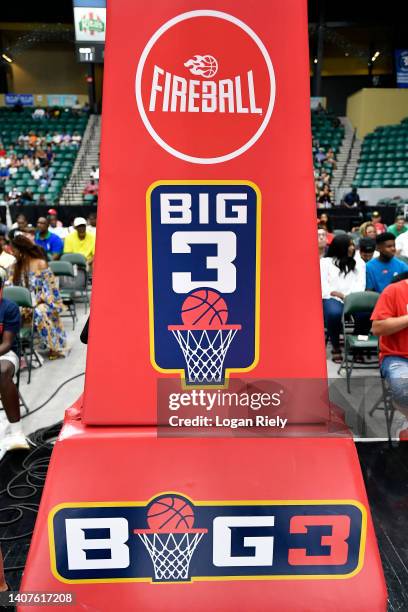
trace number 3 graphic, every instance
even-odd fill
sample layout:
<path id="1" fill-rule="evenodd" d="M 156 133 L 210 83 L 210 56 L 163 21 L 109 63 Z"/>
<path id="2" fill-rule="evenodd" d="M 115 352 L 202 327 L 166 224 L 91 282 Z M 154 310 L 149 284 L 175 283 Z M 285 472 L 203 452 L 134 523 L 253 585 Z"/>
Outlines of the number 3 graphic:
<path id="1" fill-rule="evenodd" d="M 288 561 L 290 565 L 343 565 L 347 562 L 349 547 L 346 541 L 350 534 L 350 517 L 343 515 L 331 516 L 324 515 L 320 516 L 296 516 L 291 519 L 290 524 L 290 534 L 308 534 L 308 527 L 313 526 L 323 526 L 328 525 L 332 527 L 332 531 L 331 535 L 321 535 L 319 545 L 331 547 L 329 555 L 308 555 L 306 549 L 289 549 Z"/>
<path id="2" fill-rule="evenodd" d="M 191 272 L 172 272 L 172 288 L 176 293 L 185 294 L 193 290 L 204 286 L 215 289 L 221 293 L 233 293 L 236 289 L 236 267 L 232 262 L 235 260 L 237 252 L 236 243 L 236 233 L 229 231 L 179 231 L 172 234 L 172 253 L 191 253 L 191 244 L 213 244 L 217 245 L 217 255 L 206 257 L 206 269 L 217 270 L 217 281 L 200 280 L 192 281 Z"/>

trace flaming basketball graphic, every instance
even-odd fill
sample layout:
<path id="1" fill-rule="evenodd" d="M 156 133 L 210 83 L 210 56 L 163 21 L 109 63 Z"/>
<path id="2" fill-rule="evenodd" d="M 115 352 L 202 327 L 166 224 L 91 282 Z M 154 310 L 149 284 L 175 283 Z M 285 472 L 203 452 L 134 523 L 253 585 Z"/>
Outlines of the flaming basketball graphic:
<path id="1" fill-rule="evenodd" d="M 202 76 L 205 78 L 211 78 L 217 73 L 218 69 L 218 62 L 213 56 L 209 55 L 196 55 L 184 63 L 184 66 L 189 69 L 192 74 Z"/>

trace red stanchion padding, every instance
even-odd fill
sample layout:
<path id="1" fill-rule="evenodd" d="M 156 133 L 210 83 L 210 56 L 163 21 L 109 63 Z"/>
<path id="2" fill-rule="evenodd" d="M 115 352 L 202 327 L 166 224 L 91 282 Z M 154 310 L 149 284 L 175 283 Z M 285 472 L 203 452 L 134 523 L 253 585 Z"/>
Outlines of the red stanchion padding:
<path id="1" fill-rule="evenodd" d="M 126 611 L 191 610 L 248 611 L 280 610 L 285 612 L 386 611 L 386 589 L 354 443 L 349 439 L 280 439 L 158 439 L 152 429 L 90 428 L 68 418 L 54 451 L 21 590 L 70 593 L 76 598 L 72 610 Z M 20 606 L 19 610 L 42 610 L 41 606 Z"/>
<path id="2" fill-rule="evenodd" d="M 107 6 L 107 37 L 105 59 L 98 230 L 83 421 L 89 424 L 156 424 L 156 380 L 167 376 L 186 377 L 192 383 L 219 383 L 236 376 L 322 379 L 326 372 L 316 236 L 316 216 L 311 149 L 309 74 L 306 1 L 257 2 L 256 11 L 248 1 L 216 0 L 209 9 L 194 0 L 187 2 L 157 0 L 153 9 L 148 1 L 116 0 Z M 183 304 L 187 298 L 211 307 L 211 300 L 223 299 L 224 308 L 218 300 L 211 325 L 222 327 L 217 332 L 198 329 L 211 321 L 197 316 L 183 324 Z M 214 358 L 201 365 L 184 353 L 186 335 L 193 344 L 212 343 Z M 220 371 L 213 367 L 220 344 L 226 349 Z M 110 345 L 111 334 L 119 325 L 120 347 Z M 327 408 L 321 407 L 320 421 L 327 420 Z M 137 399 L 129 394 L 129 386 L 137 391 Z"/>

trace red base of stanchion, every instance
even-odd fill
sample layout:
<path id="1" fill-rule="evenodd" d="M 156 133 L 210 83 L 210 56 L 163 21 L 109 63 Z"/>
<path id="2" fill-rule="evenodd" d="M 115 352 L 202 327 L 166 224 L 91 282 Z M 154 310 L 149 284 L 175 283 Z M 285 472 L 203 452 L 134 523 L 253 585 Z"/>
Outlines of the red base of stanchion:
<path id="1" fill-rule="evenodd" d="M 356 451 L 352 439 L 240 439 L 234 438 L 158 439 L 154 428 L 100 428 L 82 426 L 78 405 L 68 411 L 64 427 L 54 450 L 21 588 L 25 591 L 74 593 L 76 602 L 70 609 L 108 612 L 142 610 L 146 612 L 191 610 L 197 612 L 212 610 L 238 612 L 276 610 L 283 612 L 322 611 L 382 612 L 386 610 L 386 588 Z M 157 585 L 153 561 L 136 531 L 154 527 L 152 523 L 141 524 L 138 517 L 145 516 L 149 500 L 165 492 L 166 499 L 181 493 L 195 509 L 196 526 L 206 532 L 192 553 L 189 568 L 189 582 L 168 574 Z M 366 538 L 363 526 L 358 543 L 360 550 L 358 565 L 342 575 L 342 569 L 352 537 L 340 529 L 364 514 L 367 509 Z M 123 508 L 129 524 L 129 535 L 114 535 L 116 524 L 80 523 L 79 531 L 71 531 L 76 519 L 104 519 L 110 511 L 118 522 Z M 90 563 L 114 563 L 116 557 L 122 569 L 85 571 Z M 267 548 L 272 545 L 271 533 L 264 531 L 269 520 L 274 520 L 273 555 L 267 562 Z M 103 548 L 107 541 L 117 550 L 101 556 L 94 548 Z M 242 559 L 257 559 L 263 557 L 258 566 L 242 567 Z M 161 537 L 167 546 L 183 540 L 180 533 L 174 537 Z M 232 522 L 236 516 L 247 525 L 241 535 Z M 252 533 L 248 526 L 254 516 L 261 521 Z M 280 575 L 271 574 L 288 560 L 287 570 Z M 222 547 L 220 533 L 230 537 L 230 546 Z M 18 610 L 43 610 L 42 606 L 20 606 Z M 74 551 L 67 555 L 66 548 L 70 533 Z M 297 523 L 313 525 L 309 535 Z M 332 519 L 324 514 L 330 504 L 333 508 Z M 224 532 L 218 521 L 231 521 Z M 287 537 L 282 539 L 282 526 L 286 523 Z M 166 556 L 160 569 L 170 567 Z M 285 520 L 294 507 L 296 516 Z M 316 536 L 322 546 L 316 553 Z M 179 527 L 169 521 L 168 529 Z M 240 558 L 233 568 L 230 560 Z M 346 507 L 352 508 L 349 520 Z"/>

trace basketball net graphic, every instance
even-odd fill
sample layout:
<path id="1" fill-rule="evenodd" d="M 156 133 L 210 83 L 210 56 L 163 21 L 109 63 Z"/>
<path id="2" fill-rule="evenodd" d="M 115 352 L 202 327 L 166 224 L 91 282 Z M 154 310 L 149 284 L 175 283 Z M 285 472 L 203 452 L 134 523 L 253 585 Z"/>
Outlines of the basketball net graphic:
<path id="1" fill-rule="evenodd" d="M 227 324 L 228 310 L 225 300 L 219 293 L 211 289 L 199 289 L 189 294 L 183 302 L 181 316 L 183 321 L 183 325 L 169 325 L 168 329 L 172 332 L 183 353 L 187 368 L 186 384 L 218 384 L 224 382 L 224 361 L 230 345 L 241 325 L 237 324 Z"/>
<path id="2" fill-rule="evenodd" d="M 172 495 L 156 499 L 150 506 L 147 513 L 147 519 L 148 529 L 137 529 L 133 532 L 138 535 L 148 552 L 153 563 L 155 580 L 159 581 L 178 580 L 188 580 L 190 562 L 195 550 L 203 536 L 209 530 L 205 529 L 193 528 L 194 522 L 194 514 L 193 509 L 189 502 L 182 497 Z"/>

